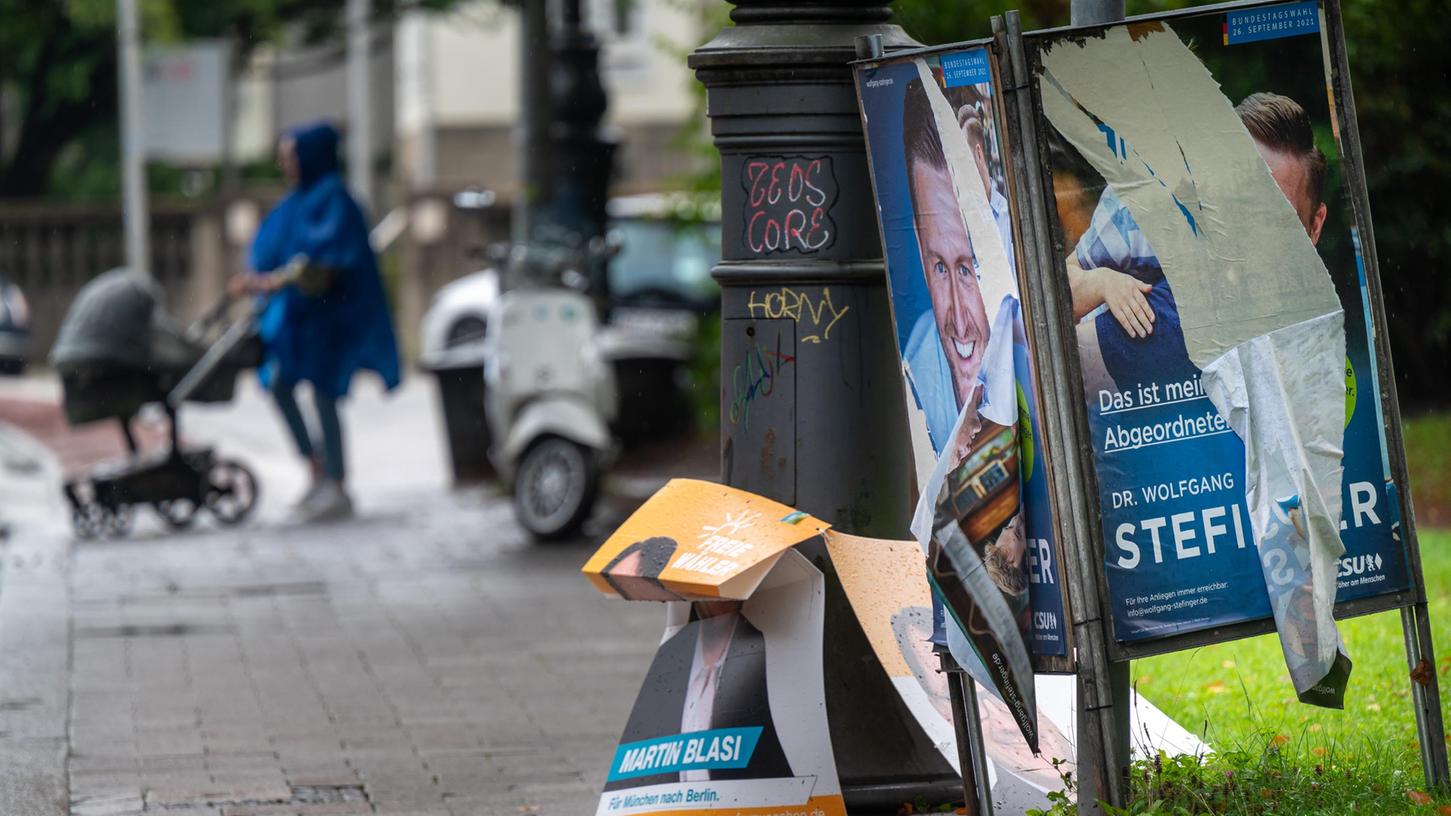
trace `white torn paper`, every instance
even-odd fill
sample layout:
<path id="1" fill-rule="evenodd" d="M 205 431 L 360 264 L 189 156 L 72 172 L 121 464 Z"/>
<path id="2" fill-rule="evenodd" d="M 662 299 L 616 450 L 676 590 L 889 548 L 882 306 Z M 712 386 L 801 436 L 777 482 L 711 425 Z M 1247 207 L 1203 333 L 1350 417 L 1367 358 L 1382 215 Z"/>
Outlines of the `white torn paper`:
<path id="1" fill-rule="evenodd" d="M 1249 340 L 1211 363 L 1201 376 L 1208 396 L 1246 445 L 1246 494 L 1272 607 L 1282 630 L 1281 643 L 1296 689 L 1303 694 L 1316 688 L 1344 649 L 1331 615 L 1319 612 L 1333 609 L 1336 591 L 1337 563 L 1345 548 L 1340 539 L 1343 413 L 1344 317 L 1339 311 Z M 1343 407 L 1338 411 L 1286 395 L 1310 394 L 1325 390 L 1324 399 Z M 1320 689 L 1317 696 L 1335 698 L 1333 689 Z M 1322 386 L 1340 384 L 1338 394 Z"/>
<path id="2" fill-rule="evenodd" d="M 960 213 L 966 225 L 978 266 L 979 286 L 985 305 L 1001 304 L 1006 295 L 1018 296 L 1016 276 L 992 213 L 990 202 L 968 144 L 958 124 L 957 116 L 925 61 L 918 58 L 916 63 L 923 86 L 931 103 L 935 121 L 942 138 L 944 153 L 954 185 Z"/>
<path id="3" fill-rule="evenodd" d="M 1157 23 L 1138 26 L 1110 28 L 1102 39 L 1060 44 L 1043 54 L 1042 104 L 1050 121 L 1104 177 L 1130 209 L 1170 279 L 1190 359 L 1201 369 L 1236 345 L 1280 328 L 1341 309 L 1328 273 L 1290 203 L 1280 191 L 1243 124 L 1209 72 L 1173 32 Z"/>
<path id="4" fill-rule="evenodd" d="M 1204 390 L 1246 446 L 1246 493 L 1267 587 L 1292 677 L 1302 700 L 1339 706 L 1333 688 L 1350 670 L 1333 623 L 1336 561 L 1344 550 L 1339 537 L 1342 442 L 1345 421 L 1343 312 L 1323 261 L 1232 106 L 1206 68 L 1171 29 L 1156 23 L 1111 28 L 1100 38 L 1061 42 L 1042 52 L 1042 102 L 1049 121 L 1095 167 L 1130 210 L 1158 258 L 1172 290 L 1190 360 L 1201 369 Z"/>

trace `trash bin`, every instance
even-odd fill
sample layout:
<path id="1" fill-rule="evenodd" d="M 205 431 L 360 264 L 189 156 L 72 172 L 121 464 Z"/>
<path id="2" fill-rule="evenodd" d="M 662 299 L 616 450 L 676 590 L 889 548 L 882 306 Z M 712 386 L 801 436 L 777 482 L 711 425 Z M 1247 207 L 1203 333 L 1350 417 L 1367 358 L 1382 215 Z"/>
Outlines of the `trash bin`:
<path id="1" fill-rule="evenodd" d="M 482 356 L 476 353 L 470 354 L 468 349 L 451 349 L 447 354 L 425 364 L 424 368 L 436 377 L 448 446 L 453 478 L 456 485 L 470 484 L 492 479 L 497 475 L 488 455 L 491 437 L 485 414 L 485 386 Z"/>

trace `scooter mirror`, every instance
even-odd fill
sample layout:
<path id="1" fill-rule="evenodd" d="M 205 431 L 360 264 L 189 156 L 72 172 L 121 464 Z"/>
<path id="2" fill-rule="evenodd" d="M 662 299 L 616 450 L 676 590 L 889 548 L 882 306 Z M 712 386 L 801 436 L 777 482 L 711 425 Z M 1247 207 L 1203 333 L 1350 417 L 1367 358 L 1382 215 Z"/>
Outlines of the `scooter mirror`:
<path id="1" fill-rule="evenodd" d="M 474 210 L 485 209 L 493 206 L 497 199 L 495 192 L 491 190 L 477 187 L 470 187 L 455 194 L 453 198 L 454 206 L 460 209 L 470 209 Z"/>
<path id="2" fill-rule="evenodd" d="M 623 236 L 619 230 L 612 230 L 605 236 L 596 236 L 590 239 L 588 249 L 591 256 L 603 260 L 610 260 L 622 251 L 624 243 Z"/>
<path id="3" fill-rule="evenodd" d="M 589 286 L 589 279 L 574 268 L 569 268 L 564 271 L 561 276 L 561 282 L 568 288 L 583 292 L 588 290 Z"/>

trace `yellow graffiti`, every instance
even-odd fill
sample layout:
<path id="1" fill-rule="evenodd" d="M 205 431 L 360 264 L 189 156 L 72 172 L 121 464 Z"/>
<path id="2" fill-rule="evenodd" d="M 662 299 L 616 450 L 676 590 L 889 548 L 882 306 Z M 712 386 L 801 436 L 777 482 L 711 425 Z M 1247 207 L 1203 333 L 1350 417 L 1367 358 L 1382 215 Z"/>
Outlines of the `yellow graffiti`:
<path id="1" fill-rule="evenodd" d="M 779 290 L 762 293 L 752 290 L 747 306 L 752 317 L 772 319 L 788 318 L 802 325 L 814 328 L 817 332 L 800 338 L 801 343 L 819 343 L 830 338 L 831 329 L 849 310 L 849 306 L 838 307 L 833 303 L 830 290 L 824 287 L 816 298 L 809 293 L 783 287 Z"/>

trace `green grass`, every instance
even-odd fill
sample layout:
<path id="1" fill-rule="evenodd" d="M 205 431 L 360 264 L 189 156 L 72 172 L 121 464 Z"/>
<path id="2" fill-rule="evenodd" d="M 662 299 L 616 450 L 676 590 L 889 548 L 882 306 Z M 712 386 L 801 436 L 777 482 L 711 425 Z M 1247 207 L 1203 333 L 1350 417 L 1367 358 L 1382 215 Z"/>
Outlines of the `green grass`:
<path id="1" fill-rule="evenodd" d="M 1451 412 L 1445 410 L 1406 418 L 1403 427 L 1410 479 L 1418 523 L 1427 527 L 1451 526 L 1451 469 L 1446 466 L 1451 460 Z"/>
<path id="2" fill-rule="evenodd" d="M 1131 670 L 1138 691 L 1211 745 L 1216 755 L 1202 763 L 1143 763 L 1135 769 L 1136 813 L 1342 814 L 1346 813 L 1451 815 L 1451 795 L 1440 794 L 1432 804 L 1417 805 L 1411 797 L 1424 790 L 1399 615 L 1394 612 L 1341 621 L 1340 630 L 1354 664 L 1343 712 L 1298 704 L 1274 634 L 1136 661 Z M 1451 717 L 1451 611 L 1451 531 L 1421 531 L 1424 575 L 1431 599 L 1430 617 L 1438 650 L 1437 671 L 1443 693 L 1443 717 Z"/>

